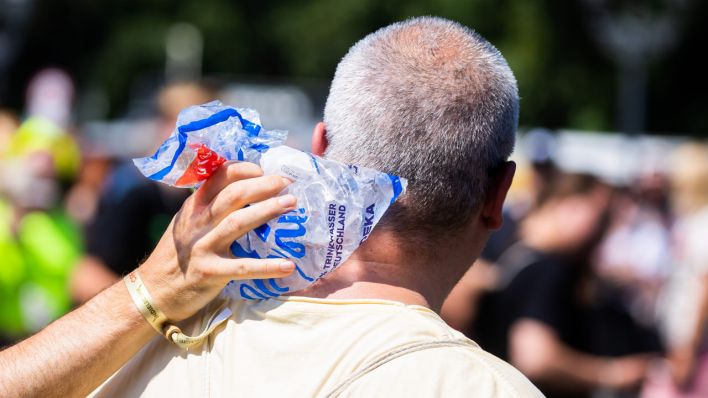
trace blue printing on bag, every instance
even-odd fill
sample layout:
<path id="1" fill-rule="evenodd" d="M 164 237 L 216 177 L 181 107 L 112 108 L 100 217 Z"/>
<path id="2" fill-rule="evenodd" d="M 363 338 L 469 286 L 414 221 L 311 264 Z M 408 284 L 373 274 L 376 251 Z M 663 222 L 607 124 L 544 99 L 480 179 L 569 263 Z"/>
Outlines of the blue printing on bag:
<path id="1" fill-rule="evenodd" d="M 252 258 L 259 259 L 261 258 L 255 250 L 249 252 L 245 249 L 236 241 L 231 243 L 230 249 L 232 253 L 235 257 L 246 258 Z"/>
<path id="2" fill-rule="evenodd" d="M 240 293 L 242 297 L 247 299 L 254 300 L 256 299 L 254 297 L 250 295 L 245 293 L 244 290 L 246 289 L 250 290 L 251 293 L 259 298 L 263 299 L 267 299 L 269 297 L 264 296 L 257 291 L 252 287 L 248 285 L 244 284 L 241 284 L 240 289 Z"/>
<path id="3" fill-rule="evenodd" d="M 261 129 L 261 126 L 245 119 L 241 115 L 238 111 L 232 108 L 228 108 L 214 114 L 204 119 L 197 120 L 178 127 L 178 135 L 179 145 L 169 165 L 157 172 L 147 177 L 154 180 L 160 180 L 166 176 L 173 168 L 178 158 L 185 148 L 187 139 L 187 133 L 204 129 L 225 121 L 232 117 L 237 117 L 241 123 L 242 127 L 247 133 L 249 137 L 257 137 Z M 151 158 L 154 160 L 163 152 L 166 144 L 171 141 L 168 139 Z M 239 160 L 243 160 L 243 154 L 239 148 Z M 261 152 L 259 148 L 253 148 Z"/>
<path id="4" fill-rule="evenodd" d="M 311 277 L 304 273 L 294 260 L 293 261 L 294 264 L 295 262 L 296 270 L 300 276 L 301 277 L 309 282 L 313 282 L 315 279 Z M 282 258 L 287 259 L 288 257 L 287 255 L 278 250 L 271 246 L 271 250 L 277 254 L 279 256 L 273 256 L 273 258 Z"/>
<path id="5" fill-rule="evenodd" d="M 393 196 L 391 200 L 390 204 L 393 204 L 401 193 L 403 189 L 400 180 L 400 178 L 394 175 L 388 174 L 387 174 L 390 178 L 393 190 Z"/>
<path id="6" fill-rule="evenodd" d="M 296 264 L 296 270 L 300 276 L 301 277 L 309 282 L 314 282 L 315 279 L 305 274 L 300 267 Z"/>
<path id="7" fill-rule="evenodd" d="M 267 297 L 260 293 L 264 293 L 268 296 L 274 297 L 278 297 L 280 294 L 272 292 L 265 284 L 263 279 L 254 279 L 253 281 L 258 289 L 258 290 L 249 285 L 243 284 L 240 289 L 240 293 L 243 298 L 250 299 L 254 299 L 251 295 L 247 294 L 244 290 L 248 289 L 252 294 L 262 299 L 266 299 Z M 283 293 L 289 291 L 289 289 L 278 286 L 275 282 L 273 278 L 268 280 L 271 285 L 279 291 Z"/>
<path id="8" fill-rule="evenodd" d="M 261 279 L 255 279 L 253 281 L 258 289 L 263 292 L 270 296 L 275 297 L 279 296 L 279 294 L 271 292 L 268 287 L 266 287 L 263 280 Z"/>
<path id="9" fill-rule="evenodd" d="M 256 250 L 249 251 L 244 248 L 235 240 L 230 247 L 231 252 L 237 257 L 246 258 L 261 258 Z M 253 295 L 265 300 L 268 297 L 264 296 L 251 286 L 242 283 L 240 289 L 241 296 L 247 299 L 256 299 L 252 295 Z M 256 286 L 267 294 L 275 297 L 279 295 L 269 290 L 261 280 L 253 280 L 261 282 L 256 282 Z M 272 277 L 269 282 L 273 289 L 282 293 L 289 291 L 288 287 L 280 287 Z M 313 282 L 315 279 L 306 275 L 302 269 L 296 264 L 296 270 L 301 278 L 305 279 L 309 282 Z M 269 258 L 287 258 L 286 254 L 274 248 L 270 249 L 278 255 L 276 256 L 269 256 Z M 246 288 L 253 294 L 249 295 L 243 291 Z M 247 233 L 247 240 L 249 236 Z"/>
<path id="10" fill-rule="evenodd" d="M 311 159 L 317 173 L 319 175 L 321 174 L 318 163 L 314 155 L 310 154 Z"/>
<path id="11" fill-rule="evenodd" d="M 261 292 L 265 293 L 269 296 L 278 298 L 279 294 L 274 293 L 267 288 L 264 283 L 264 280 L 260 279 L 253 280 L 253 281 L 259 290 L 257 290 L 251 286 L 246 284 L 241 284 L 239 292 L 243 298 L 252 300 L 256 299 L 252 296 L 256 296 L 261 299 L 267 299 L 268 297 L 264 296 Z M 267 280 L 273 288 L 283 293 L 289 291 L 289 288 L 283 288 L 277 285 L 277 284 L 273 278 Z M 245 290 L 248 290 L 251 294 L 246 293 Z"/>
<path id="12" fill-rule="evenodd" d="M 269 225 L 266 223 L 254 229 L 253 231 L 262 241 L 266 242 L 271 229 Z"/>
<path id="13" fill-rule="evenodd" d="M 279 286 L 274 278 L 273 278 L 268 279 L 268 280 L 272 288 L 277 291 L 284 292 L 288 292 L 290 289 L 287 287 L 283 287 Z"/>
<path id="14" fill-rule="evenodd" d="M 270 147 L 266 144 L 260 143 L 250 144 L 250 149 L 253 149 L 257 151 L 258 152 L 262 153 L 268 150 L 269 148 Z"/>

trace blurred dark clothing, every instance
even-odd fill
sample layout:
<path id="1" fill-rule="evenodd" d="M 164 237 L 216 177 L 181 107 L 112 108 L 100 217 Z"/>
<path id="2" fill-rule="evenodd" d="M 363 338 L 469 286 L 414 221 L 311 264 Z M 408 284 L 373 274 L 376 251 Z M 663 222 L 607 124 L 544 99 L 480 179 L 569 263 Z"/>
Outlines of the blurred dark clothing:
<path id="1" fill-rule="evenodd" d="M 477 316 L 466 334 L 477 342 L 481 347 L 509 362 L 509 330 L 516 321 L 529 319 L 541 322 L 553 330 L 564 344 L 576 350 L 590 354 L 608 356 L 616 356 L 644 352 L 655 352 L 659 350 L 658 337 L 653 331 L 646 330 L 637 325 L 622 307 L 618 298 L 609 288 L 593 289 L 592 301 L 587 297 L 589 279 L 588 267 L 526 247 L 520 242 L 513 245 L 501 254 L 494 265 L 499 269 L 499 282 L 497 289 L 481 296 Z M 586 397 L 590 394 L 576 393 L 557 393 L 538 385 L 548 397 Z"/>
<path id="2" fill-rule="evenodd" d="M 580 280 L 581 275 L 577 267 L 569 266 L 549 256 L 517 243 L 498 258 L 497 263 L 500 270 L 500 276 L 498 289 L 482 296 L 478 315 L 469 333 L 483 348 L 505 360 L 509 360 L 508 345 L 509 329 L 517 321 L 525 318 L 539 321 L 547 325 L 557 332 L 562 341 L 575 347 L 582 346 L 587 339 L 581 326 L 581 307 L 575 297 L 576 287 Z"/>
<path id="3" fill-rule="evenodd" d="M 154 248 L 174 215 L 180 208 L 183 202 L 190 194 L 190 190 L 171 188 L 150 180 L 140 174 L 132 162 L 126 162 L 117 167 L 110 177 L 102 193 L 96 218 L 87 227 L 87 254 L 97 258 L 118 275 L 123 275 L 133 270 Z"/>
<path id="4" fill-rule="evenodd" d="M 659 353 L 665 351 L 656 325 L 645 325 L 635 319 L 627 305 L 626 292 L 622 287 L 600 279 L 595 284 L 593 291 L 593 300 L 585 310 L 583 315 L 587 317 L 586 323 L 591 338 L 588 343 L 590 353 L 601 356 L 614 357 L 643 353 Z"/>
<path id="5" fill-rule="evenodd" d="M 562 342 L 578 350 L 587 351 L 588 331 L 584 324 L 583 310 L 577 298 L 577 288 L 582 276 L 579 268 L 563 263 L 557 259 L 517 243 L 507 249 L 496 261 L 500 270 L 500 283 L 497 290 L 482 296 L 478 315 L 467 334 L 477 342 L 484 349 L 507 361 L 510 361 L 508 348 L 510 327 L 516 322 L 523 319 L 531 319 L 541 322 L 555 331 Z M 552 394 L 541 385 L 537 386 L 549 397 L 583 397 L 588 396 L 583 394 Z"/>

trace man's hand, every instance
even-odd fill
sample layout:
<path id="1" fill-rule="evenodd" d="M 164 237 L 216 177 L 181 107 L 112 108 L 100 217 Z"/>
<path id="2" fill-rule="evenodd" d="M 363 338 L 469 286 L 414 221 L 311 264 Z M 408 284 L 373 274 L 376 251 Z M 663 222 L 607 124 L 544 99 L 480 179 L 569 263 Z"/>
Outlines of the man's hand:
<path id="1" fill-rule="evenodd" d="M 242 162 L 225 165 L 188 198 L 173 220 L 152 254 L 138 270 L 157 306 L 173 322 L 187 318 L 210 302 L 230 280 L 281 277 L 289 275 L 296 267 L 292 261 L 281 259 L 262 259 L 234 258 L 230 251 L 231 243 L 249 231 L 284 213 L 294 209 L 297 201 L 292 195 L 276 197 L 291 181 L 279 176 L 263 176 L 262 170 L 254 164 Z"/>

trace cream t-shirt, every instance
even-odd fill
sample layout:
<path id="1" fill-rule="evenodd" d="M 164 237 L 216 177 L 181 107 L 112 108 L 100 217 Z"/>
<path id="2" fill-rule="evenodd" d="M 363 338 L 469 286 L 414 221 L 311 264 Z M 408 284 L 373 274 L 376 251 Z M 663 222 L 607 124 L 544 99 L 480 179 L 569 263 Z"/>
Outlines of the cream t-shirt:
<path id="1" fill-rule="evenodd" d="M 535 397 L 543 395 L 513 367 L 483 350 L 465 336 L 449 327 L 436 313 L 424 307 L 383 300 L 342 300 L 283 297 L 258 301 L 228 300 L 233 316 L 215 331 L 203 345 L 187 351 L 180 349 L 158 336 L 92 394 L 96 397 L 137 396 L 158 397 L 375 397 Z M 197 334 L 219 303 L 217 301 L 181 325 L 183 330 Z"/>

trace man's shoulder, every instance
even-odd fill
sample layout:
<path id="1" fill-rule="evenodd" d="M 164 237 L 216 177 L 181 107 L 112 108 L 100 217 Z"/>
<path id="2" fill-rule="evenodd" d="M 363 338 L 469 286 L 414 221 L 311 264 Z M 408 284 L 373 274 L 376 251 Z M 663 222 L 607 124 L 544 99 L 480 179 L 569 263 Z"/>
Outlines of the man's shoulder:
<path id="1" fill-rule="evenodd" d="M 424 395 L 429 396 L 469 396 L 471 392 L 480 397 L 525 397 L 544 396 L 524 375 L 507 363 L 480 348 L 469 341 L 457 341 L 458 344 L 441 344 L 437 342 L 422 343 L 420 349 L 409 350 L 402 355 L 397 354 L 398 349 L 384 355 L 391 357 L 386 360 L 379 359 L 374 368 L 354 380 L 342 391 L 344 396 L 361 396 L 369 394 L 392 396 Z M 386 382 L 395 379 L 396 383 Z"/>
<path id="2" fill-rule="evenodd" d="M 232 306 L 234 317 L 200 348 L 186 353 L 158 337 L 99 389 L 97 396 L 112 396 L 127 391 L 132 395 L 151 396 L 158 391 L 176 396 L 191 396 L 205 388 L 231 396 L 237 390 L 241 396 L 253 393 L 263 396 L 275 395 L 280 391 L 289 391 L 291 396 L 448 396 L 513 397 L 540 396 L 537 390 L 511 366 L 485 352 L 470 340 L 450 328 L 432 312 L 400 305 L 353 304 L 349 307 L 342 302 L 328 301 L 329 306 L 314 305 L 320 301 L 290 299 L 279 301 L 251 302 L 239 301 Z M 216 303 L 179 327 L 189 334 L 198 334 Z M 208 373 L 209 379 L 195 376 Z"/>

